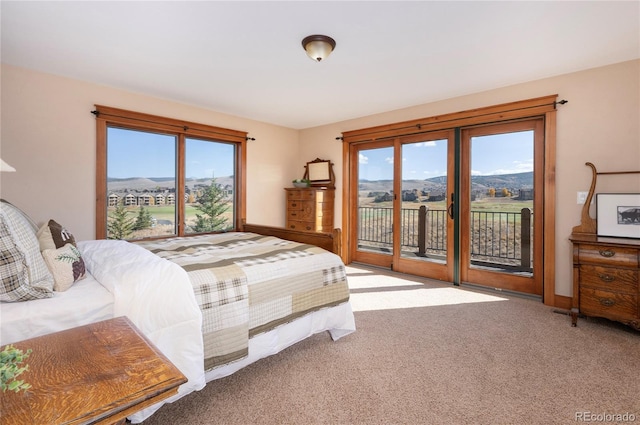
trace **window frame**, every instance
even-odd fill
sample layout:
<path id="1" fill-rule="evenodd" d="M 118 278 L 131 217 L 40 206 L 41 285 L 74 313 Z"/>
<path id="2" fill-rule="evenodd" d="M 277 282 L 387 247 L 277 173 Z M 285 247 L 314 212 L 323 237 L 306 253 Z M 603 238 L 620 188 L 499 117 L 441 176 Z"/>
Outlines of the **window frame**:
<path id="1" fill-rule="evenodd" d="M 93 113 L 96 118 L 96 239 L 107 239 L 107 212 L 108 202 L 107 177 L 107 129 L 112 126 L 130 130 L 141 131 L 159 132 L 176 136 L 178 143 L 176 155 L 176 200 L 184 199 L 185 175 L 185 139 L 189 137 L 220 142 L 232 143 L 236 146 L 235 165 L 235 184 L 234 191 L 235 217 L 234 230 L 240 229 L 246 216 L 246 158 L 247 132 L 202 124 L 176 119 L 130 111 L 96 104 Z M 192 237 L 203 233 L 185 234 L 185 202 L 176 202 L 177 212 L 176 222 L 177 226 L 176 235 L 158 237 L 152 239 L 159 239 L 178 236 Z"/>

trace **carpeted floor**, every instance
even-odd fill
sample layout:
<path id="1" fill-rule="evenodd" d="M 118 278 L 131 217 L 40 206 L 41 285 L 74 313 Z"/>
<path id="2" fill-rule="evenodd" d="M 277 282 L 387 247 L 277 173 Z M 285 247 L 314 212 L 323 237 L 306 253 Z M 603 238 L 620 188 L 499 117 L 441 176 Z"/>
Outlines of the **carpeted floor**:
<path id="1" fill-rule="evenodd" d="M 327 333 L 319 334 L 244 369 L 229 377 L 208 383 L 204 389 L 163 407 L 144 423 L 149 425 L 206 424 L 565 424 L 580 422 L 623 423 L 621 414 L 640 422 L 640 333 L 622 325 L 599 319 L 580 319 L 576 328 L 570 326 L 570 318 L 539 302 L 514 296 L 455 287 L 437 282 L 360 266 L 348 266 L 348 271 L 357 328 L 355 333 L 333 343 Z"/>

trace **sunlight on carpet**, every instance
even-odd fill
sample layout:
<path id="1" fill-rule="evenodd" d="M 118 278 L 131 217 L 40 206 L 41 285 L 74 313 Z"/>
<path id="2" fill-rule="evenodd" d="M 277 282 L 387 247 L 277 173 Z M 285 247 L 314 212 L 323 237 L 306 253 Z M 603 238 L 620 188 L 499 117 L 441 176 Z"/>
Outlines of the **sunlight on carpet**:
<path id="1" fill-rule="evenodd" d="M 486 302 L 506 301 L 508 299 L 487 294 L 470 291 L 454 287 L 433 287 L 420 282 L 404 279 L 385 273 L 361 268 L 347 267 L 348 280 L 351 291 L 350 299 L 353 311 L 364 311 L 411 308 Z"/>

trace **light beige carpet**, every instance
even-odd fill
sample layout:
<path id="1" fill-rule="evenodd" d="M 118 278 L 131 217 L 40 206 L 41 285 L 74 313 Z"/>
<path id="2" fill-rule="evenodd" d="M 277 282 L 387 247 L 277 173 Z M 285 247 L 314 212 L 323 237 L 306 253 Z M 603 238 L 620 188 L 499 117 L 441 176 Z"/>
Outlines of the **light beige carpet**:
<path id="1" fill-rule="evenodd" d="M 640 423 L 640 333 L 618 324 L 599 319 L 580 319 L 576 328 L 570 326 L 570 319 L 537 301 L 448 285 L 371 268 L 350 266 L 348 271 L 357 328 L 355 333 L 335 342 L 324 332 L 244 369 L 229 377 L 208 383 L 204 389 L 165 406 L 144 423 L 149 425 L 172 424 L 568 424 L 607 419 L 609 423 L 621 423 L 624 414 Z"/>

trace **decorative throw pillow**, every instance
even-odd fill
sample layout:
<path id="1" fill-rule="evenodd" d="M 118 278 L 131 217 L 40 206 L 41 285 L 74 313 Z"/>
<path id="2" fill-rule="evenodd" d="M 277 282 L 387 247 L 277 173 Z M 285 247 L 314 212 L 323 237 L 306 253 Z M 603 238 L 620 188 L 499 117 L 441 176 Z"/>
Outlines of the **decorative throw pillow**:
<path id="1" fill-rule="evenodd" d="M 53 277 L 49 271 L 40 252 L 35 232 L 31 225 L 24 217 L 23 213 L 11 204 L 1 202 L 0 208 L 0 301 L 24 301 L 43 298 L 50 298 L 53 294 Z"/>
<path id="2" fill-rule="evenodd" d="M 58 249 L 63 247 L 69 243 L 76 247 L 75 237 L 61 225 L 54 220 L 50 220 L 37 231 L 37 236 L 41 251 L 49 249 Z"/>
<path id="3" fill-rule="evenodd" d="M 75 282 L 84 278 L 86 273 L 85 264 L 78 249 L 73 244 L 69 243 L 60 248 L 56 249 L 45 249 L 42 253 L 45 261 L 54 277 L 54 290 L 60 292 L 65 291 L 71 287 Z"/>

